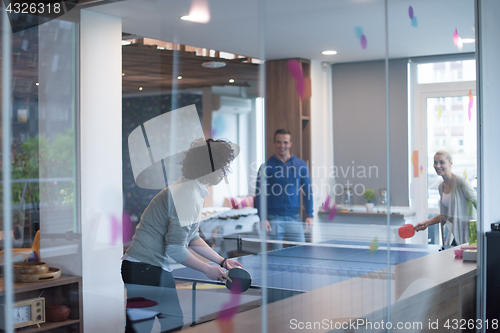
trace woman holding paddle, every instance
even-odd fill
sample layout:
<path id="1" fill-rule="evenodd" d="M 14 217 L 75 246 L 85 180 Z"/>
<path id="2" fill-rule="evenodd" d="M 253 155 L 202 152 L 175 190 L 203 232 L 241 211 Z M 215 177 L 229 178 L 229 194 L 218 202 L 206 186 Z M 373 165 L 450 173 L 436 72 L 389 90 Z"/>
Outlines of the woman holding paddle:
<path id="1" fill-rule="evenodd" d="M 443 178 L 443 182 L 439 184 L 438 188 L 440 196 L 440 214 L 420 223 L 415 226 L 416 231 L 424 230 L 429 226 L 434 224 L 441 223 L 441 228 L 443 240 L 443 245 L 450 246 L 459 245 L 469 241 L 469 220 L 475 219 L 477 204 L 477 196 L 476 192 L 469 183 L 462 178 L 452 173 L 451 169 L 453 162 L 452 152 L 446 149 L 437 151 L 434 157 L 434 168 L 437 174 Z"/>
<path id="2" fill-rule="evenodd" d="M 209 194 L 206 186 L 217 185 L 230 171 L 229 164 L 237 157 L 230 143 L 224 140 L 200 139 L 192 143 L 181 164 L 182 177 L 175 181 L 153 198 L 141 217 L 141 221 L 136 228 L 131 244 L 122 259 L 122 279 L 126 285 L 128 296 L 127 308 L 139 306 L 132 304 L 131 299 L 140 303 L 147 301 L 159 304 L 157 309 L 162 332 L 179 329 L 184 325 L 183 317 L 170 264 L 172 260 L 202 272 L 210 279 L 222 281 L 226 280 L 231 281 L 224 269 L 229 269 L 242 266 L 236 260 L 223 258 L 204 242 L 198 234 L 200 216 L 205 197 Z M 140 332 L 150 332 L 153 324 L 153 320 L 136 321 L 135 328 Z M 188 247 L 206 259 L 218 265 L 210 265 L 189 252 Z M 127 332 L 133 332 L 131 325 L 132 319 L 127 316 Z"/>

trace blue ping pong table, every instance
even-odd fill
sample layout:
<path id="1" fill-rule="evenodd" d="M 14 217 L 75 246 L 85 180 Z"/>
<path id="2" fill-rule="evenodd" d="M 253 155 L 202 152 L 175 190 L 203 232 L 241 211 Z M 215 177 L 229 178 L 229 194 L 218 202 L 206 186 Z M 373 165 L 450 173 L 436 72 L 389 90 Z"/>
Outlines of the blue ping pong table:
<path id="1" fill-rule="evenodd" d="M 332 241 L 313 243 L 267 252 L 267 263 L 265 271 L 268 299 L 269 303 L 295 295 L 333 284 L 366 274 L 381 274 L 377 278 L 383 279 L 387 278 L 387 270 L 377 273 L 377 271 L 388 268 L 388 249 L 386 243 L 380 243 L 377 251 L 370 253 L 370 243 L 355 241 Z M 394 244 L 390 243 L 389 262 L 391 266 L 415 259 L 440 251 L 443 247 L 436 245 Z M 188 281 L 193 283 L 192 304 L 192 319 L 194 325 L 196 312 L 196 283 L 224 284 L 222 282 L 210 280 L 201 272 L 188 268 L 173 269 L 174 279 L 182 281 Z M 262 254 L 255 254 L 236 258 L 252 276 L 252 288 L 262 288 Z"/>

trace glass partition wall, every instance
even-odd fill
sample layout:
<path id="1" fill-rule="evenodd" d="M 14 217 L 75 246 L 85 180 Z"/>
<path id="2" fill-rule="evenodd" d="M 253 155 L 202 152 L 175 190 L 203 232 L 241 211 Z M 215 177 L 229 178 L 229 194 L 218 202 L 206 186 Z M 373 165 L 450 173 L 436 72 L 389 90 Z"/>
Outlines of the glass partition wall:
<path id="1" fill-rule="evenodd" d="M 476 102 L 474 60 L 474 1 L 315 1 L 155 1 L 129 0 L 112 3 L 81 3 L 53 21 L 12 32 L 4 21 L 2 73 L 3 101 L 3 193 L 8 192 L 3 205 L 3 287 L 0 301 L 4 306 L 1 325 L 8 331 L 29 326 L 29 331 L 84 332 L 159 332 L 182 329 L 194 332 L 381 331 L 439 331 L 476 325 L 476 262 L 457 259 L 476 232 Z"/>
<path id="2" fill-rule="evenodd" d="M 2 10 L 3 20 L 2 57 L 3 69 L 2 86 L 3 92 L 2 142 L 3 146 L 2 165 L 4 169 L 1 194 L 4 199 L 2 207 L 2 284 L 1 288 L 2 318 L 1 328 L 7 331 L 36 326 L 41 331 L 60 326 L 60 331 L 81 331 L 82 325 L 81 268 L 81 226 L 79 222 L 76 155 L 78 107 L 77 75 L 78 25 L 74 20 L 57 19 L 41 24 L 43 18 L 34 15 L 9 13 L 9 18 Z"/>

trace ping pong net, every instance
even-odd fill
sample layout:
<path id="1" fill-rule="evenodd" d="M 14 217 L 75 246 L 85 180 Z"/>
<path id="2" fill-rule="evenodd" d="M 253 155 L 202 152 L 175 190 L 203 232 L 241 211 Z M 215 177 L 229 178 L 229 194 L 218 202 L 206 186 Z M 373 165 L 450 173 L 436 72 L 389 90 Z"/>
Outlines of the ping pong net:
<path id="1" fill-rule="evenodd" d="M 238 252 L 245 252 L 243 249 L 243 242 L 254 243 L 260 243 L 264 242 L 268 244 L 278 244 L 296 246 L 300 246 L 332 248 L 352 249 L 365 250 L 369 250 L 371 249 L 369 244 L 348 244 L 345 242 L 341 242 L 341 241 L 333 243 L 335 241 L 327 242 L 315 243 L 307 242 L 285 241 L 274 240 L 268 239 L 263 240 L 262 238 L 243 237 L 240 235 L 232 235 L 228 236 L 224 236 L 224 240 L 235 240 L 237 243 L 237 248 Z M 415 252 L 425 252 L 422 248 L 402 247 L 382 245 L 377 248 L 378 251 L 384 251 Z M 355 243 L 363 243 L 361 242 L 352 242 Z"/>

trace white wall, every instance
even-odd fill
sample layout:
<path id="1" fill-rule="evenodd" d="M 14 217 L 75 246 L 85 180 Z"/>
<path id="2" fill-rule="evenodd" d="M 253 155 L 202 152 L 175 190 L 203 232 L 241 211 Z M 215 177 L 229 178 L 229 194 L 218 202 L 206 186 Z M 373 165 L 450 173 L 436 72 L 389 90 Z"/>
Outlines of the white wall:
<path id="1" fill-rule="evenodd" d="M 80 72 L 81 103 L 80 120 L 81 198 L 83 302 L 84 328 L 86 332 L 124 332 L 124 287 L 121 277 L 120 270 L 123 247 L 121 235 L 122 197 L 122 94 L 121 71 L 122 67 L 121 38 L 121 19 L 82 9 L 81 13 Z"/>
<path id="2" fill-rule="evenodd" d="M 384 61 L 374 61 L 333 64 L 332 69 L 332 110 L 333 114 L 335 149 L 334 156 L 338 174 L 336 181 L 340 185 L 336 188 L 337 194 L 341 194 L 340 184 L 346 185 L 350 182 L 354 191 L 353 203 L 365 205 L 366 201 L 362 196 L 364 189 L 371 188 L 377 193 L 381 189 L 387 188 L 387 131 L 390 131 L 390 165 L 398 165 L 390 169 L 390 187 L 391 205 L 407 207 L 409 203 L 408 192 L 408 140 L 407 59 L 394 59 L 389 61 L 389 106 L 390 120 L 388 129 L 386 122 L 386 97 L 385 72 L 386 66 Z"/>
<path id="3" fill-rule="evenodd" d="M 334 199 L 332 192 L 335 182 L 334 178 L 328 177 L 329 173 L 334 164 L 333 153 L 333 128 L 331 98 L 331 65 L 322 66 L 321 62 L 312 60 L 311 63 L 311 85 L 312 89 L 311 106 L 312 158 L 312 162 L 310 166 L 311 180 L 316 194 L 313 198 L 314 215 L 317 216 L 318 208 L 326 199 L 327 195 L 332 194 L 331 201 L 333 205 Z M 320 167 L 326 168 L 326 176 Z"/>

